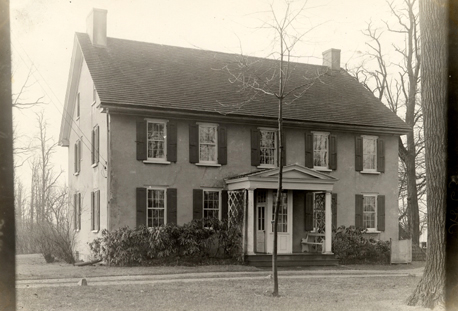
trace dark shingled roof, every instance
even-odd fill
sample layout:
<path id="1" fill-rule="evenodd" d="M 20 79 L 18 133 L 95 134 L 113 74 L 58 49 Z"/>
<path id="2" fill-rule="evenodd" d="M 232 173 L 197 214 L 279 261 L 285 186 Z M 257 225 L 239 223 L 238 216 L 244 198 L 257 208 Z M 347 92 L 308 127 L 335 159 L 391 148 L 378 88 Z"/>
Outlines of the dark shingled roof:
<path id="1" fill-rule="evenodd" d="M 107 48 L 93 47 L 87 34 L 77 33 L 77 37 L 102 104 L 115 104 L 148 106 L 173 110 L 188 111 L 273 118 L 277 118 L 277 100 L 272 96 L 263 95 L 256 100 L 241 106 L 236 106 L 252 94 L 248 91 L 241 91 L 240 86 L 229 82 L 230 76 L 225 66 L 234 70 L 241 59 L 240 55 L 118 39 L 108 37 Z M 344 70 L 337 71 L 331 74 L 326 67 L 301 63 L 290 63 L 294 69 L 290 81 L 291 88 L 302 84 L 307 81 L 312 83 L 306 93 L 292 104 L 284 106 L 284 120 L 290 120 L 388 128 L 405 131 L 409 129 L 407 125 L 376 98 L 371 93 Z M 277 60 L 248 57 L 243 60 L 253 64 L 256 72 L 245 72 L 246 76 L 253 75 L 271 76 L 278 67 Z"/>

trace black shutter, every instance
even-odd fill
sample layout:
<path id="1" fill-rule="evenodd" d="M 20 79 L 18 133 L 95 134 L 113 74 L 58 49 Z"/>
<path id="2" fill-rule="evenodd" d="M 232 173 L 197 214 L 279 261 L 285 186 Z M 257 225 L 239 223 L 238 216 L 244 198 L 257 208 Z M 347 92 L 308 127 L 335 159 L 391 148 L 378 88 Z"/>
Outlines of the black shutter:
<path id="1" fill-rule="evenodd" d="M 78 202 L 78 195 L 76 192 L 74 195 L 74 229 L 77 230 L 78 230 L 78 210 L 77 206 Z"/>
<path id="2" fill-rule="evenodd" d="M 136 188 L 136 225 L 138 229 L 141 226 L 146 226 L 146 221 L 147 215 L 146 217 L 147 203 L 147 189 L 145 188 Z"/>
<path id="3" fill-rule="evenodd" d="M 199 128 L 197 124 L 190 124 L 189 127 L 189 162 L 192 163 L 198 163 L 199 161 Z"/>
<path id="4" fill-rule="evenodd" d="M 91 230 L 95 230 L 95 192 L 91 192 Z"/>
<path id="5" fill-rule="evenodd" d="M 222 126 L 218 126 L 218 163 L 222 165 L 226 165 L 227 163 L 227 138 L 226 127 Z"/>
<path id="6" fill-rule="evenodd" d="M 313 134 L 310 132 L 306 132 L 305 135 L 305 167 L 312 168 L 313 168 Z"/>
<path id="7" fill-rule="evenodd" d="M 82 137 L 78 142 L 78 160 L 77 164 L 78 166 L 78 172 L 82 171 L 81 170 L 82 153 Z"/>
<path id="8" fill-rule="evenodd" d="M 78 193 L 78 229 L 81 230 L 81 209 L 82 211 L 81 202 L 81 193 Z"/>
<path id="9" fill-rule="evenodd" d="M 78 156 L 78 142 L 76 142 L 74 146 L 74 172 L 76 173 L 78 172 L 78 168 L 77 161 L 79 161 Z"/>
<path id="10" fill-rule="evenodd" d="M 377 230 L 381 231 L 385 231 L 385 196 L 383 195 L 378 195 L 377 200 Z"/>
<path id="11" fill-rule="evenodd" d="M 355 170 L 358 171 L 362 171 L 363 169 L 363 141 L 362 137 L 357 136 L 355 140 Z"/>
<path id="12" fill-rule="evenodd" d="M 355 196 L 355 227 L 358 228 L 363 228 L 363 195 L 357 194 Z"/>
<path id="13" fill-rule="evenodd" d="M 334 135 L 330 135 L 329 144 L 329 168 L 333 170 L 336 170 L 337 168 L 337 147 L 336 136 Z"/>
<path id="14" fill-rule="evenodd" d="M 91 164 L 94 164 L 95 162 L 95 126 L 92 131 L 91 140 Z"/>
<path id="15" fill-rule="evenodd" d="M 282 145 L 283 147 L 281 151 L 282 153 L 282 165 L 285 166 L 286 166 L 286 135 L 285 131 L 283 128 L 282 135 Z"/>
<path id="16" fill-rule="evenodd" d="M 251 132 L 251 165 L 254 166 L 259 166 L 260 164 L 260 131 L 257 129 L 252 129 Z"/>
<path id="17" fill-rule="evenodd" d="M 96 141 L 95 156 L 95 160 L 94 158 L 96 165 L 99 161 L 100 145 L 100 134 L 99 127 L 97 124 L 95 131 L 96 129 L 95 136 Z"/>
<path id="18" fill-rule="evenodd" d="M 100 190 L 96 191 L 96 224 L 96 230 L 100 230 Z"/>
<path id="19" fill-rule="evenodd" d="M 377 142 L 377 171 L 383 173 L 385 172 L 385 157 L 384 142 L 382 139 L 378 139 Z"/>
<path id="20" fill-rule="evenodd" d="M 193 189 L 193 219 L 202 219 L 203 217 L 203 190 L 199 189 Z"/>
<path id="21" fill-rule="evenodd" d="M 167 161 L 173 162 L 177 162 L 177 123 L 174 121 L 169 121 L 167 124 Z"/>
<path id="22" fill-rule="evenodd" d="M 136 124 L 136 146 L 137 160 L 142 161 L 147 159 L 147 124 L 146 126 L 147 122 L 144 120 L 138 120 Z"/>
<path id="23" fill-rule="evenodd" d="M 312 231 L 313 229 L 313 194 L 312 192 L 308 192 L 306 193 L 305 204 L 305 231 Z"/>
<path id="24" fill-rule="evenodd" d="M 227 190 L 222 190 L 221 195 L 221 207 L 222 216 L 221 218 L 223 221 L 228 219 L 228 194 Z"/>
<path id="25" fill-rule="evenodd" d="M 167 224 L 177 224 L 177 189 L 175 188 L 169 188 L 166 190 L 167 200 L 166 212 L 167 214 Z"/>
<path id="26" fill-rule="evenodd" d="M 332 193 L 332 200 L 331 204 L 332 216 L 332 227 L 333 229 L 337 229 L 337 193 Z"/>

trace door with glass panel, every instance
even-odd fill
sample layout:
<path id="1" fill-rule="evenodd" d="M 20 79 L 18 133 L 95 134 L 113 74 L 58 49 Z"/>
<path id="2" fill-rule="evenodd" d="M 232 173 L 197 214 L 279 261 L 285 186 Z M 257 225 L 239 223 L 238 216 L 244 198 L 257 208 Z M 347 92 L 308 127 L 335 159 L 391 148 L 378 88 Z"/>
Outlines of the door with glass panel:
<path id="1" fill-rule="evenodd" d="M 277 230 L 278 236 L 277 253 L 292 253 L 292 193 L 293 192 L 289 191 L 282 192 L 278 216 L 278 225 Z M 270 223 L 268 227 L 269 229 L 269 240 L 267 244 L 267 252 L 272 254 L 273 250 L 273 235 L 274 230 L 273 223 L 276 201 L 276 191 L 269 191 L 269 197 L 268 212 Z"/>
<path id="2" fill-rule="evenodd" d="M 258 190 L 256 200 L 256 252 L 265 253 L 266 251 L 266 230 L 265 232 L 266 224 L 266 219 L 267 197 L 267 190 Z"/>

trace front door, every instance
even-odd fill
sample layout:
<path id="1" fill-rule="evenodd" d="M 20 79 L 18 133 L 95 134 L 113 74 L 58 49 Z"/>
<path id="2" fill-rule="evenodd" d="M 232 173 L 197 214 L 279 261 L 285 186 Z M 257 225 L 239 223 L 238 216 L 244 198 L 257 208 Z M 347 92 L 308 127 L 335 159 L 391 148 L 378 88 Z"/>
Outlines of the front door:
<path id="1" fill-rule="evenodd" d="M 265 214 L 266 206 L 264 205 L 258 205 L 257 208 L 257 220 L 256 227 L 257 225 L 256 240 L 256 251 L 261 253 L 265 253 L 266 252 L 265 243 Z"/>
<path id="2" fill-rule="evenodd" d="M 281 198 L 281 202 L 278 217 L 278 242 L 277 253 L 292 253 L 292 191 L 283 191 Z M 267 243 L 267 253 L 273 253 L 273 245 L 274 231 L 273 222 L 275 209 L 276 191 L 269 190 L 269 194 L 268 207 L 269 223 L 268 227 L 269 233 L 269 237 Z"/>

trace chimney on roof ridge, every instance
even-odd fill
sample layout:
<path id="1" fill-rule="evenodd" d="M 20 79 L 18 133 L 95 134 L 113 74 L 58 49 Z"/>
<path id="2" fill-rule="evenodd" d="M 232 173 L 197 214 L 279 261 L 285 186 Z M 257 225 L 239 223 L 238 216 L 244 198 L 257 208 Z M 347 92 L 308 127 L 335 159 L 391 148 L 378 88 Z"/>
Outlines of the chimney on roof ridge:
<path id="1" fill-rule="evenodd" d="M 340 70 L 340 56 L 341 50 L 332 48 L 327 50 L 322 53 L 323 57 L 323 65 L 328 67 L 332 70 Z"/>
<path id="2" fill-rule="evenodd" d="M 93 45 L 99 47 L 107 47 L 107 10 L 101 9 L 93 8 L 87 18 L 87 32 Z"/>

